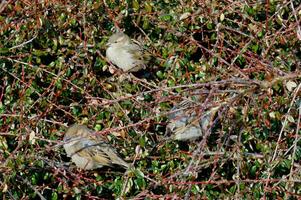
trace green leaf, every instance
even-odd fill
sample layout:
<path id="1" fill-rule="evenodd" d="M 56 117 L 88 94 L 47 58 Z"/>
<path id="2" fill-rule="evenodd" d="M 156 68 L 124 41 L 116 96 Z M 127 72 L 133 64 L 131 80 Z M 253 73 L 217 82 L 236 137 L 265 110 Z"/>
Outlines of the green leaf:
<path id="1" fill-rule="evenodd" d="M 57 200 L 58 199 L 58 195 L 57 192 L 53 191 L 51 195 L 51 199 L 53 200 Z"/>
<path id="2" fill-rule="evenodd" d="M 135 169 L 134 171 L 134 175 L 135 174 L 137 178 L 144 178 L 144 176 L 143 171 L 142 173 L 139 169 Z"/>
<path id="3" fill-rule="evenodd" d="M 148 12 L 152 12 L 152 7 L 151 3 L 147 2 L 145 2 L 145 11 Z"/>
<path id="4" fill-rule="evenodd" d="M 162 71 L 157 71 L 156 74 L 158 78 L 163 79 L 164 77 L 164 76 Z"/>
<path id="5" fill-rule="evenodd" d="M 0 54 L 8 53 L 9 52 L 9 48 L 0 48 Z"/>

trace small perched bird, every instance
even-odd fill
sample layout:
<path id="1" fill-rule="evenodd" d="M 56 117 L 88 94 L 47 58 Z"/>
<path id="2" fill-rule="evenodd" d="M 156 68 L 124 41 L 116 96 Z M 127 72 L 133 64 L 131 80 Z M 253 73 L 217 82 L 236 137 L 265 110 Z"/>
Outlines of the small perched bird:
<path id="1" fill-rule="evenodd" d="M 107 59 L 119 68 L 123 70 L 125 72 L 135 72 L 145 67 L 147 60 L 142 48 L 137 44 L 132 41 L 129 37 L 129 36 L 121 32 L 117 32 L 110 37 L 107 44 L 106 55 Z"/>
<path id="2" fill-rule="evenodd" d="M 119 165 L 125 168 L 129 168 L 129 164 L 125 162 L 122 158 L 120 158 L 115 150 L 99 136 L 95 135 L 92 131 L 85 126 L 81 125 L 74 124 L 68 129 L 64 137 L 64 145 L 63 145 L 68 157 L 71 157 L 72 161 L 76 164 L 76 166 L 82 169 L 89 170 L 100 168 L 104 166 L 111 166 L 114 164 Z"/>
<path id="3" fill-rule="evenodd" d="M 204 135 L 211 125 L 215 115 L 219 108 L 220 107 L 215 107 L 208 110 L 203 113 L 199 114 L 193 109 L 193 102 L 186 100 L 184 100 L 177 105 L 172 108 L 173 113 L 168 116 L 170 122 L 167 124 L 166 133 L 171 134 L 171 138 L 175 140 L 183 141 L 190 140 L 194 140 Z"/>

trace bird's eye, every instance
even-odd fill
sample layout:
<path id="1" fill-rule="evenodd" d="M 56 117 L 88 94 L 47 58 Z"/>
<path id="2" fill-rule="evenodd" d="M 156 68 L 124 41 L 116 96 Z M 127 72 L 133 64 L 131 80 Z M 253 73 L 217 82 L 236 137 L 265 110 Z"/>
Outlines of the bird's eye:
<path id="1" fill-rule="evenodd" d="M 117 42 L 115 43 L 120 42 L 124 40 L 124 37 L 122 37 L 118 38 L 115 42 Z"/>

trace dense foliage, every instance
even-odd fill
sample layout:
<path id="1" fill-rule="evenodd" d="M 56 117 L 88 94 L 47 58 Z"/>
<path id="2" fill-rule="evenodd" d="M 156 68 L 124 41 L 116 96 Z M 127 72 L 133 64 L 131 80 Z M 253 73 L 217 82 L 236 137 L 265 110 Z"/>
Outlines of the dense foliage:
<path id="1" fill-rule="evenodd" d="M 46 1 L 9 0 L 0 2 L 0 193 L 3 199 L 61 199 L 65 198 L 86 199 L 112 199 L 116 198 L 151 199 L 157 198 L 166 199 L 261 199 L 297 199 L 301 198 L 301 151 L 300 130 L 301 102 L 300 98 L 301 76 L 301 0 L 241 1 L 192 1 L 188 0 L 130 1 L 89 0 L 79 1 Z M 121 168 L 103 168 L 91 171 L 79 170 L 72 164 L 62 148 L 62 139 L 67 126 L 74 123 L 85 124 L 99 134 L 107 134 L 112 144 L 126 161 L 133 163 L 134 168 L 126 172 Z M 166 139 L 165 131 L 169 113 L 174 105 L 192 96 L 196 97 L 197 104 L 185 112 L 201 112 L 216 106 L 220 106 L 209 133 L 194 141 L 180 142 Z M 105 57 L 106 43 L 110 35 L 118 29 L 123 30 L 131 37 L 139 41 L 153 57 L 147 69 L 130 75 L 110 72 L 110 67 Z"/>

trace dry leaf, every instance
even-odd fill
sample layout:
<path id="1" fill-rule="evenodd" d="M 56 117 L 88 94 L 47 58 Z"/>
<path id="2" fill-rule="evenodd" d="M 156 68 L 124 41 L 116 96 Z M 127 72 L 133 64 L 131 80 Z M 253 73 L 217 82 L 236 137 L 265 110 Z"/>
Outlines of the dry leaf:
<path id="1" fill-rule="evenodd" d="M 291 92 L 297 85 L 296 83 L 292 81 L 288 81 L 286 84 L 286 88 Z"/>
<path id="2" fill-rule="evenodd" d="M 29 140 L 33 145 L 35 142 L 35 132 L 33 131 L 31 131 L 29 135 Z"/>

